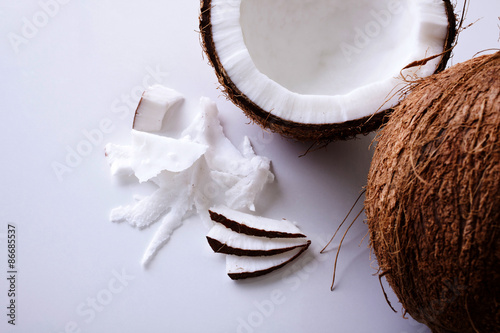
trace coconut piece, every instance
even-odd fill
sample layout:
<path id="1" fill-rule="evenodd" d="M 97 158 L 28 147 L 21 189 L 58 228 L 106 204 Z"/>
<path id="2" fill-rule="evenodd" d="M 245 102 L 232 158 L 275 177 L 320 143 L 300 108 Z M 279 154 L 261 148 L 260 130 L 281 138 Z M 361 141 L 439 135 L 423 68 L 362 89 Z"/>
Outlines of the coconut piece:
<path id="1" fill-rule="evenodd" d="M 230 255 L 226 255 L 226 271 L 229 277 L 234 280 L 242 279 L 261 276 L 272 272 L 286 265 L 301 255 L 309 247 L 310 243 L 309 241 L 305 246 L 299 247 L 287 252 L 268 256 L 253 257 Z"/>
<path id="2" fill-rule="evenodd" d="M 211 100 L 203 96 L 200 100 L 200 111 L 190 125 L 182 132 L 181 137 L 186 138 L 194 142 L 207 146 L 208 148 L 204 156 L 210 169 L 216 171 L 226 172 L 236 176 L 248 176 L 255 168 L 255 164 L 248 163 L 256 156 L 247 137 L 243 139 L 249 143 L 242 145 L 242 151 L 236 147 L 225 135 L 221 124 L 218 118 L 218 113 L 217 105 Z"/>
<path id="3" fill-rule="evenodd" d="M 500 211 L 500 52 L 471 59 L 416 84 L 409 95 L 395 110 L 390 120 L 377 137 L 377 143 L 367 180 L 365 208 L 370 235 L 370 243 L 378 261 L 380 274 L 385 277 L 402 304 L 404 312 L 430 327 L 434 333 L 455 332 L 500 332 L 500 235 L 499 231 Z"/>
<path id="4" fill-rule="evenodd" d="M 135 174 L 140 182 L 148 181 L 159 187 L 154 193 L 126 206 L 117 207 L 111 211 L 110 218 L 113 222 L 127 222 L 136 228 L 146 228 L 155 223 L 161 223 L 141 261 L 144 265 L 148 264 L 159 250 L 168 240 L 174 230 L 180 226 L 185 218 L 195 210 L 206 225 L 212 225 L 208 211 L 210 207 L 223 204 L 235 208 L 253 208 L 255 198 L 266 183 L 272 181 L 274 177 L 270 170 L 270 160 L 255 154 L 247 138 L 241 150 L 237 149 L 225 136 L 218 118 L 218 112 L 216 104 L 205 98 L 201 98 L 199 112 L 179 139 L 175 139 L 132 129 L 132 146 L 120 146 L 109 144 L 107 147 L 108 159 L 113 170 L 128 170 Z M 227 193 L 234 194 L 239 199 L 231 201 Z M 249 194 L 241 194 L 236 192 L 246 189 Z M 126 172 L 118 172 L 122 176 Z"/>
<path id="5" fill-rule="evenodd" d="M 153 134 L 136 130 L 132 130 L 132 168 L 140 182 L 146 181 L 156 176 L 165 170 L 172 172 L 180 172 L 188 168 L 205 153 L 207 146 L 184 139 L 176 139 Z"/>
<path id="6" fill-rule="evenodd" d="M 111 211 L 110 218 L 111 222 L 127 222 L 131 225 L 138 228 L 145 228 L 159 219 L 168 207 L 169 202 L 171 202 L 174 195 L 169 189 L 163 188 L 158 188 L 154 193 L 141 199 L 133 205 L 116 207 Z"/>
<path id="7" fill-rule="evenodd" d="M 270 160 L 260 156 L 256 156 L 252 148 L 248 137 L 245 137 L 243 144 L 243 155 L 249 162 L 251 169 L 249 173 L 240 179 L 229 189 L 225 193 L 227 205 L 231 207 L 243 208 L 245 207 L 252 211 L 255 211 L 254 203 L 257 196 L 262 190 L 266 183 L 274 181 L 274 176 L 270 171 Z"/>
<path id="8" fill-rule="evenodd" d="M 107 143 L 105 147 L 105 155 L 107 159 L 110 166 L 110 171 L 113 176 L 131 176 L 134 172 L 132 168 L 132 156 L 133 152 L 132 147 L 128 146 L 119 145 L 111 143 Z"/>
<path id="9" fill-rule="evenodd" d="M 191 207 L 188 201 L 184 199 L 184 201 L 173 205 L 170 211 L 165 215 L 163 217 L 160 222 L 160 226 L 153 237 L 153 238 L 147 247 L 140 263 L 145 266 L 149 264 L 156 254 L 161 247 L 168 241 L 175 230 L 181 226 L 183 221 L 185 218 L 187 213 Z"/>
<path id="10" fill-rule="evenodd" d="M 444 69 L 455 37 L 455 17 L 450 0 L 366 1 L 318 0 L 312 5 L 301 0 L 201 0 L 200 21 L 199 27 L 204 50 L 227 97 L 245 112 L 248 117 L 262 126 L 285 136 L 301 140 L 328 141 L 347 138 L 376 129 L 385 121 L 385 116 L 399 101 L 398 90 L 404 87 L 408 78 L 424 77 Z"/>
<path id="11" fill-rule="evenodd" d="M 139 131 L 145 131 L 150 132 L 159 131 L 161 128 L 165 114 L 175 106 L 184 100 L 184 98 L 179 92 L 158 84 L 150 87 L 145 90 L 140 100 L 134 116 L 133 124 L 132 128 Z"/>
<path id="12" fill-rule="evenodd" d="M 207 146 L 204 158 L 210 171 L 213 182 L 212 186 L 216 186 L 218 190 L 225 194 L 224 203 L 234 209 L 247 208 L 254 211 L 254 202 L 257 196 L 266 184 L 274 181 L 274 176 L 270 169 L 271 162 L 268 158 L 254 154 L 249 138 L 245 137 L 242 145 L 241 150 L 234 146 L 224 134 L 223 129 L 218 118 L 218 110 L 216 104 L 208 98 L 202 97 L 200 101 L 200 112 L 189 126 L 182 132 L 182 137 Z"/>
<path id="13" fill-rule="evenodd" d="M 213 221 L 219 223 L 236 232 L 253 236 L 276 238 L 297 238 L 306 237 L 294 223 L 286 220 L 276 220 L 244 213 L 224 206 L 217 206 L 210 209 L 210 216 Z"/>
<path id="14" fill-rule="evenodd" d="M 236 232 L 218 223 L 216 223 L 209 231 L 206 237 L 210 246 L 215 252 L 238 255 L 255 256 L 271 255 L 289 251 L 295 248 L 304 246 L 308 241 L 304 238 L 273 238 L 252 236 Z"/>

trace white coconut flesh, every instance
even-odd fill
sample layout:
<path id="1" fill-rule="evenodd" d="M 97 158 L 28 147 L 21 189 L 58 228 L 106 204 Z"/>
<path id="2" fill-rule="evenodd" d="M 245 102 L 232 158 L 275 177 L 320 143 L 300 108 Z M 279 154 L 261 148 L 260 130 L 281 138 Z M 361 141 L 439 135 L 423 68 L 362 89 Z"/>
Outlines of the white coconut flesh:
<path id="1" fill-rule="evenodd" d="M 208 211 L 210 207 L 221 205 L 235 209 L 254 209 L 254 202 L 266 184 L 274 180 L 274 176 L 270 170 L 270 159 L 256 155 L 248 138 L 244 138 L 240 149 L 234 146 L 224 133 L 218 117 L 218 110 L 216 104 L 207 98 L 201 98 L 198 112 L 190 124 L 182 132 L 179 139 L 168 136 L 135 130 L 131 131 L 132 145 L 121 145 L 109 143 L 105 146 L 105 153 L 113 175 L 125 177 L 135 176 L 140 183 L 150 182 L 158 188 L 150 195 L 137 199 L 134 203 L 114 208 L 110 214 L 110 221 L 115 222 L 126 222 L 135 228 L 146 228 L 157 222 L 160 225 L 145 252 L 142 261 L 144 265 L 148 264 L 163 245 L 168 241 L 174 230 L 182 224 L 183 220 L 196 211 L 203 222 L 212 225 Z M 170 89 L 156 89 L 160 94 L 156 96 L 163 106 L 146 107 L 140 108 L 146 127 L 157 124 L 164 112 L 159 109 L 169 110 L 165 105 L 173 101 Z"/>
<path id="2" fill-rule="evenodd" d="M 285 237 L 289 238 L 300 237 L 305 237 L 297 226 L 292 222 L 285 220 L 278 220 L 244 213 L 240 211 L 232 209 L 226 206 L 220 205 L 221 206 L 211 207 L 210 212 L 213 220 L 224 225 L 224 226 L 240 233 L 256 236 L 273 237 Z"/>
<path id="3" fill-rule="evenodd" d="M 211 0 L 211 27 L 217 55 L 227 74 L 238 89 L 260 108 L 284 120 L 308 124 L 340 123 L 369 116 L 379 110 L 384 110 L 395 105 L 398 101 L 397 91 L 404 86 L 401 74 L 405 77 L 423 77 L 432 74 L 441 60 L 440 56 L 419 67 L 401 70 L 407 65 L 415 61 L 442 53 L 449 26 L 444 0 L 352 0 Z"/>
<path id="4" fill-rule="evenodd" d="M 170 88 L 157 84 L 147 88 L 144 92 L 141 98 L 135 113 L 133 124 L 133 129 L 140 131 L 157 131 L 161 130 L 162 124 L 166 113 L 184 100 L 184 97 L 178 92 Z"/>
<path id="5" fill-rule="evenodd" d="M 247 277 L 263 275 L 280 268 L 296 258 L 305 251 L 308 247 L 300 247 L 287 252 L 269 256 L 251 257 L 228 255 L 226 258 L 226 271 L 229 276 L 234 279 L 246 278 Z"/>
<path id="6" fill-rule="evenodd" d="M 276 253 L 281 252 L 285 252 L 298 247 L 305 247 L 309 241 L 304 238 L 272 238 L 253 236 L 236 232 L 217 223 L 208 231 L 207 238 L 209 241 L 215 240 L 219 245 L 212 249 L 216 252 L 227 253 L 234 253 L 242 255 L 262 255 L 266 252 L 272 252 Z"/>

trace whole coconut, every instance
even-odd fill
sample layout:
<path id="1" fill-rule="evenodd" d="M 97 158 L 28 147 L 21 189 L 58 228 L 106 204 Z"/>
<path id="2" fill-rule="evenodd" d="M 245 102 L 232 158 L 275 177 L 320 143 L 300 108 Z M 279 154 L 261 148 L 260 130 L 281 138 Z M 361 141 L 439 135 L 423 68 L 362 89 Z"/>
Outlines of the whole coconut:
<path id="1" fill-rule="evenodd" d="M 395 110 L 387 124 L 379 133 L 367 183 L 365 207 L 370 234 L 370 242 L 379 265 L 379 273 L 385 277 L 404 307 L 404 312 L 430 327 L 433 332 L 500 332 L 500 96 L 500 53 L 475 58 L 454 66 L 417 84 L 408 96 Z"/>

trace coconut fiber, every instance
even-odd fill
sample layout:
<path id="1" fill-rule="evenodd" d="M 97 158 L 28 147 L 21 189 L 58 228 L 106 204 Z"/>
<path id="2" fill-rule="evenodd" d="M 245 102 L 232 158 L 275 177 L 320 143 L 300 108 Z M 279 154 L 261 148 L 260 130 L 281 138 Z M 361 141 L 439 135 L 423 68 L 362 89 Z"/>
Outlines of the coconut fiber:
<path id="1" fill-rule="evenodd" d="M 389 121 L 376 137 L 377 144 L 368 177 L 365 206 L 370 235 L 370 242 L 379 265 L 379 273 L 385 277 L 403 305 L 404 313 L 429 326 L 433 332 L 500 332 L 500 243 L 499 239 L 500 197 L 500 53 L 474 58 L 423 80 L 412 88 L 408 96 L 394 111 Z"/>

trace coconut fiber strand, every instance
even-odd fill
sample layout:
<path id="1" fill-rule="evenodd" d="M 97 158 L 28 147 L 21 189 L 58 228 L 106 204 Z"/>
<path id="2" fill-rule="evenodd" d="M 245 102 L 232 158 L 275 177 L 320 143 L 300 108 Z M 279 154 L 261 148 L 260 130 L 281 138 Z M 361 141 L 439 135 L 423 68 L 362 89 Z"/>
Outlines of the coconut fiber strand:
<path id="1" fill-rule="evenodd" d="M 471 59 L 421 81 L 411 91 L 408 96 L 395 110 L 389 121 L 377 136 L 377 144 L 368 177 L 365 207 L 370 234 L 370 242 L 379 265 L 379 273 L 385 277 L 404 307 L 404 313 L 429 326 L 433 332 L 500 332 L 500 246 L 499 242 L 500 194 L 500 53 Z"/>

